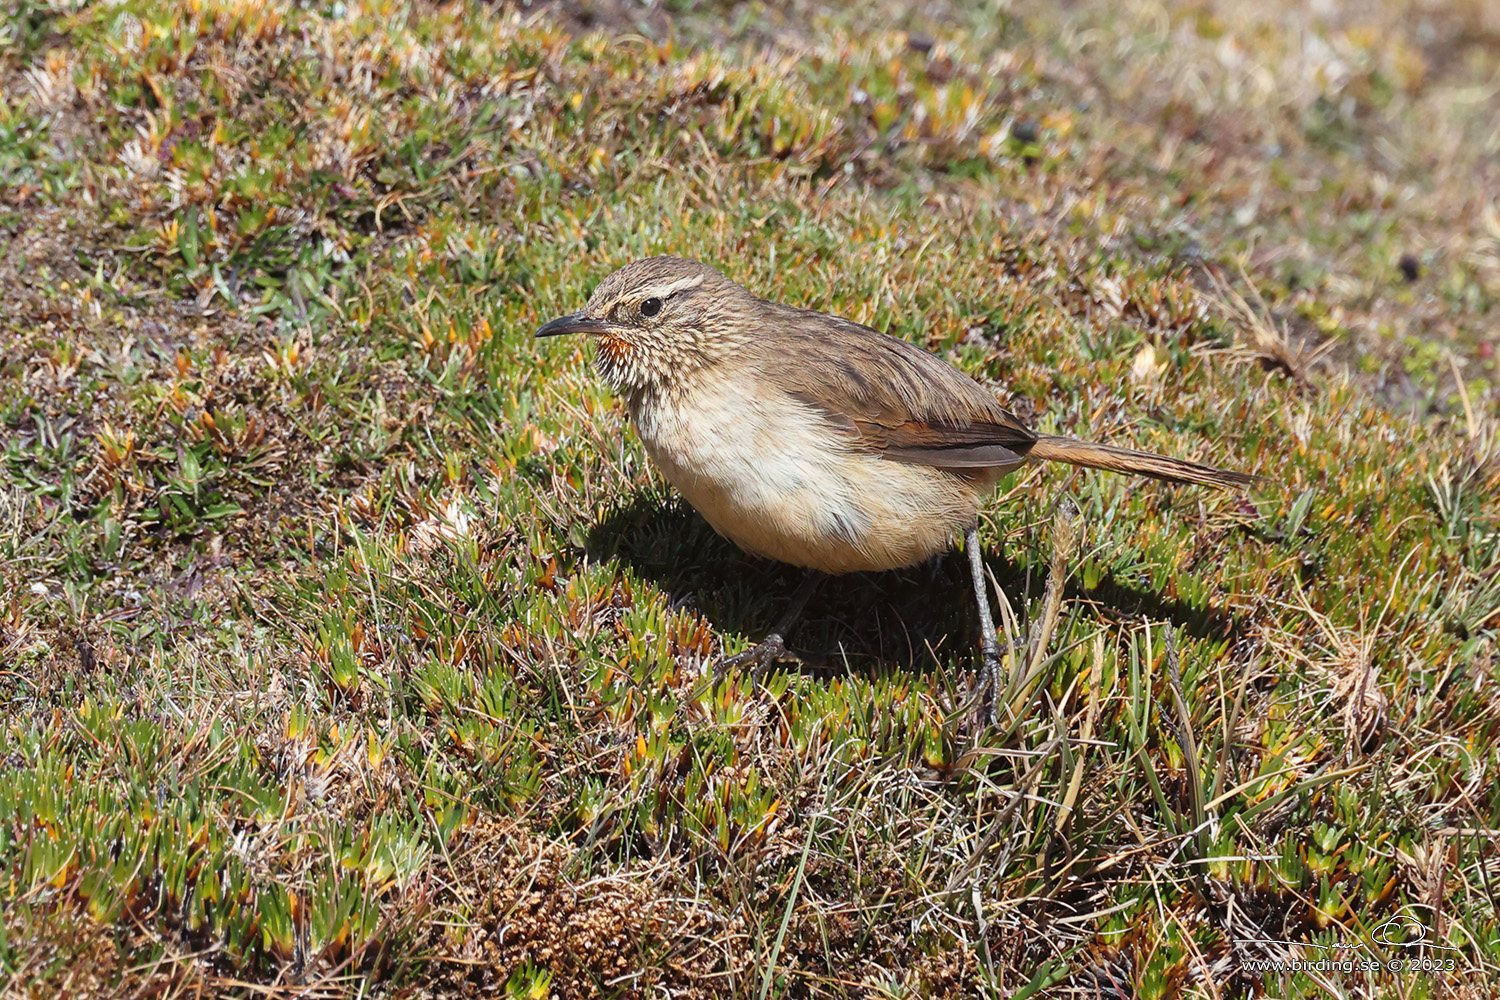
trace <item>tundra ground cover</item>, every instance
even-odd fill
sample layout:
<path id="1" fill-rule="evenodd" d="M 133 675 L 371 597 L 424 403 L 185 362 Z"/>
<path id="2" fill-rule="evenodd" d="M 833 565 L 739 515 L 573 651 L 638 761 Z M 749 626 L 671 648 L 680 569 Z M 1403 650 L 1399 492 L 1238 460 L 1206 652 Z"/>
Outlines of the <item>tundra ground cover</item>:
<path id="1" fill-rule="evenodd" d="M 0 575 L 0 726 L 0 984 L 15 995 L 571 996 L 1460 995 L 1500 976 L 1496 899 L 1500 391 L 1491 333 L 1500 278 L 1496 24 L 1485 6 L 1354 8 L 1319 20 L 1291 8 L 1250 16 L 1210 4 L 1099 9 L 548 6 L 127 2 L 7 6 L 0 34 Z M 1034 468 L 1003 485 L 981 530 L 1013 632 L 1036 640 L 1010 667 L 1001 722 L 978 733 L 965 720 L 975 632 L 959 558 L 825 587 L 793 641 L 806 665 L 711 685 L 704 665 L 753 641 L 776 617 L 796 575 L 744 559 L 670 495 L 575 344 L 535 344 L 538 323 L 574 308 L 609 269 L 656 251 L 708 259 L 754 290 L 886 328 L 955 360 L 1039 426 L 1241 468 L 1267 478 L 1245 498 Z M 1452 961 L 1435 972 L 1258 971 L 1252 963 L 1345 954 Z"/>

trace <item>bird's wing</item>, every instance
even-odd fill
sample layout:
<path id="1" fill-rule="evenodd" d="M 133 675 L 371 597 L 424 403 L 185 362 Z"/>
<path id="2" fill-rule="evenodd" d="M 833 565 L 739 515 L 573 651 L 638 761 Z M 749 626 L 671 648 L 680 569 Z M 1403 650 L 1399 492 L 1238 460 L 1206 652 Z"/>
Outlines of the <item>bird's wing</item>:
<path id="1" fill-rule="evenodd" d="M 825 413 L 833 424 L 851 435 L 858 445 L 893 460 L 954 470 L 1016 466 L 1035 443 L 1037 435 L 1009 412 L 978 382 L 942 359 L 900 339 L 852 322 L 810 311 L 779 306 L 776 337 L 764 340 L 761 364 L 776 367 L 778 379 L 795 398 Z"/>

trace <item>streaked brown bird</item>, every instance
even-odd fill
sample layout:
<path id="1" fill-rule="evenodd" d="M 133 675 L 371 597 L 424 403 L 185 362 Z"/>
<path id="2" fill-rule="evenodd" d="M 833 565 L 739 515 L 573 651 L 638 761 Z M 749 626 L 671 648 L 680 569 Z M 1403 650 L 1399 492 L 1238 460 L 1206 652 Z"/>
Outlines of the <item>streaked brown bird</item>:
<path id="1" fill-rule="evenodd" d="M 596 344 L 595 366 L 606 383 L 623 396 L 646 451 L 665 477 L 716 530 L 747 552 L 828 574 L 909 567 L 964 540 L 980 615 L 985 671 L 994 671 L 1001 656 L 987 598 L 977 530 L 979 508 L 1001 477 L 1027 462 L 1048 460 L 1216 487 L 1245 487 L 1254 477 L 1201 464 L 1033 431 L 1007 410 L 977 381 L 937 356 L 898 338 L 839 317 L 762 299 L 705 264 L 669 255 L 635 261 L 604 278 L 581 311 L 547 322 L 536 335 L 588 334 Z M 820 577 L 811 573 L 770 635 L 753 649 L 720 663 L 720 671 L 750 662 L 762 667 L 784 652 L 784 635 L 800 614 Z"/>

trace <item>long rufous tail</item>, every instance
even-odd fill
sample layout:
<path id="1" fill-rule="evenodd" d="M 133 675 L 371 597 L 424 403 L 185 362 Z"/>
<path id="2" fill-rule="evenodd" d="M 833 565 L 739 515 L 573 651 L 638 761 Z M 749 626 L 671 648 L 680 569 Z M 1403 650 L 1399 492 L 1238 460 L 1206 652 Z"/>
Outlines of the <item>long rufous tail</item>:
<path id="1" fill-rule="evenodd" d="M 1038 438 L 1027 454 L 1028 459 L 1058 461 L 1078 466 L 1139 474 L 1174 482 L 1199 484 L 1223 488 L 1245 487 L 1255 481 L 1255 476 L 1173 458 L 1059 436 L 1043 435 Z"/>

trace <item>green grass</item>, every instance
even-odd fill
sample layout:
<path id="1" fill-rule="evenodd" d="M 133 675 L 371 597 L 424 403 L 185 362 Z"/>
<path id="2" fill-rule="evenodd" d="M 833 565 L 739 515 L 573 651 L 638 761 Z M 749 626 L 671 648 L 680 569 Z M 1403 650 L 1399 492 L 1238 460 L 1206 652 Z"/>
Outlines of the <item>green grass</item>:
<path id="1" fill-rule="evenodd" d="M 23 996 L 1098 996 L 1451 996 L 1500 978 L 1497 880 L 1500 581 L 1500 387 L 1491 335 L 1500 287 L 1500 190 L 1485 164 L 1496 113 L 1494 33 L 1478 6 L 1259 19 L 1210 6 L 960 9 L 572 6 L 522 14 L 484 7 L 127 2 L 0 7 L 0 994 Z M 1266 477 L 1246 498 L 1035 467 L 1003 483 L 980 533 L 1011 638 L 1031 641 L 1003 670 L 997 723 L 974 727 L 975 627 L 961 558 L 826 585 L 791 638 L 805 664 L 712 685 L 707 667 L 761 637 L 795 587 L 795 572 L 746 559 L 671 494 L 576 345 L 531 338 L 619 264 L 658 251 L 703 258 L 759 293 L 891 329 L 987 381 L 1035 426 L 1243 469 Z M 1252 962 L 1293 958 L 1444 962 L 1438 971 L 1262 972 Z"/>

